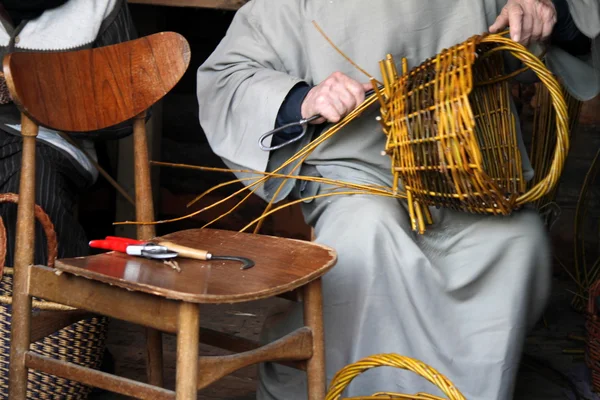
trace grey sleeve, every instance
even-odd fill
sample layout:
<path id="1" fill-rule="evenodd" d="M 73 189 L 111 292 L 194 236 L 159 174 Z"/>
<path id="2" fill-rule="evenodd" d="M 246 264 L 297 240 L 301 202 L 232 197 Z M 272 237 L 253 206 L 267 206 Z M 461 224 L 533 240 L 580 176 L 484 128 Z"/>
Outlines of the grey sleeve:
<path id="1" fill-rule="evenodd" d="M 303 80 L 301 75 L 303 52 L 300 35 L 300 18 L 297 1 L 284 0 L 277 2 L 265 0 L 253 0 L 238 11 L 227 33 L 215 51 L 197 71 L 197 92 L 200 122 L 214 151 L 225 160 L 247 168 L 264 171 L 270 154 L 258 148 L 258 139 L 261 134 L 274 128 L 278 112 L 286 96 L 295 85 Z"/>
<path id="2" fill-rule="evenodd" d="M 273 161 L 274 157 L 282 160 L 292 154 L 302 143 L 295 147 L 291 146 L 280 152 L 269 152 L 261 150 L 258 145 L 259 136 L 274 128 L 279 110 L 287 95 L 296 84 L 305 80 L 306 61 L 302 36 L 302 18 L 299 0 L 282 0 L 275 2 L 268 0 L 253 0 L 238 11 L 226 35 L 213 53 L 197 71 L 197 92 L 200 122 L 213 151 L 230 167 L 262 171 L 271 170 L 280 163 Z M 266 187 L 256 193 L 263 198 L 270 198 L 271 190 Z M 250 174 L 237 173 L 238 177 L 243 178 Z M 270 139 L 265 141 L 266 146 L 270 144 Z"/>

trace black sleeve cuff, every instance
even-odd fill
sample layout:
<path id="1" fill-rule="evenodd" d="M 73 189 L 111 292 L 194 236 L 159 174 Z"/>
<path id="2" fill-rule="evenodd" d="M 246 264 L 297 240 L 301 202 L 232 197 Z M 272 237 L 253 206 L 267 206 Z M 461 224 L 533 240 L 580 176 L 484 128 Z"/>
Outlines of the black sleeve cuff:
<path id="1" fill-rule="evenodd" d="M 287 95 L 278 112 L 276 120 L 275 129 L 289 123 L 296 122 L 302 119 L 301 108 L 304 99 L 312 87 L 306 83 L 302 82 L 294 86 Z M 302 131 L 302 127 L 295 127 L 279 132 L 276 136 L 283 138 L 289 138 L 290 136 L 294 136 L 298 134 Z"/>

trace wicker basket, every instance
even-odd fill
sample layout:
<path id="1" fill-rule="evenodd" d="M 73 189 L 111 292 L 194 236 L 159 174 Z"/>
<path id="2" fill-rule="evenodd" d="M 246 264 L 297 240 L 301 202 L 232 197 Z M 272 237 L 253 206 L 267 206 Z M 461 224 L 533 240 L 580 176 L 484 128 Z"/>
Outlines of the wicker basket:
<path id="1" fill-rule="evenodd" d="M 436 386 L 446 395 L 448 400 L 465 400 L 465 398 L 453 384 L 444 376 L 434 369 L 423 363 L 414 359 L 394 354 L 382 354 L 371 356 L 363 359 L 353 364 L 347 366 L 338 372 L 333 379 L 325 400 L 339 400 L 342 394 L 354 378 L 366 371 L 373 368 L 385 366 L 397 368 L 411 371 L 423 377 Z M 393 399 L 416 400 L 445 400 L 442 398 L 424 393 L 420 393 L 412 395 L 384 392 L 380 392 L 370 396 L 352 397 L 344 400 L 378 400 Z"/>
<path id="2" fill-rule="evenodd" d="M 524 204 L 533 202 L 552 191 L 561 173 L 569 146 L 567 109 L 560 85 L 540 60 L 519 44 L 499 35 L 479 35 L 442 52 L 408 72 L 406 60 L 403 60 L 403 74 L 399 75 L 391 55 L 380 63 L 383 77 L 384 89 L 380 95 L 381 121 L 387 140 L 385 152 L 391 157 L 395 192 L 406 192 L 413 229 L 423 233 L 426 223 L 433 223 L 428 206 L 444 207 L 474 213 L 509 214 Z M 522 174 L 521 154 L 519 149 L 514 109 L 511 105 L 509 79 L 517 73 L 507 74 L 504 69 L 503 53 L 508 53 L 522 61 L 525 66 L 535 72 L 548 91 L 555 112 L 556 128 L 556 143 L 551 164 L 545 177 L 528 190 Z"/>
<path id="3" fill-rule="evenodd" d="M 8 87 L 6 82 L 5 77 L 3 72 L 0 72 L 0 105 L 2 105 L 7 104 L 12 102 L 12 99 L 10 95 Z"/>
<path id="4" fill-rule="evenodd" d="M 78 322 L 60 330 L 31 345 L 33 351 L 42 355 L 96 369 L 100 367 L 104 353 L 108 322 L 105 317 L 95 317 Z M 8 398 L 10 342 L 11 327 L 13 268 L 5 268 L 0 281 L 0 399 Z M 81 400 L 86 398 L 92 389 L 80 383 L 34 371 L 29 371 L 27 399 Z M 36 217 L 43 227 L 46 235 L 49 251 L 48 265 L 52 266 L 56 258 L 57 250 L 56 234 L 48 216 L 40 207 L 36 206 Z M 33 299 L 34 312 L 38 310 L 70 311 L 68 307 L 59 304 Z M 6 237 L 4 226 L 0 217 L 0 266 L 4 264 Z M 0 194 L 0 202 L 18 203 L 18 198 L 16 194 Z"/>

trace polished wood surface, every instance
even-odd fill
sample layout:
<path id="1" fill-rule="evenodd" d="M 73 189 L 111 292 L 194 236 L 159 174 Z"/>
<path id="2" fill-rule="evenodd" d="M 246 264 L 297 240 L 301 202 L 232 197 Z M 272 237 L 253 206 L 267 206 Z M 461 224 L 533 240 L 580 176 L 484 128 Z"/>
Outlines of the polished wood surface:
<path id="1" fill-rule="evenodd" d="M 140 114 L 165 95 L 179 80 L 189 65 L 190 51 L 187 41 L 177 33 L 165 32 L 116 45 L 87 50 L 54 53 L 36 52 L 13 53 L 6 56 L 3 63 L 6 80 L 14 100 L 21 110 L 37 123 L 61 131 L 92 131 L 114 125 Z"/>
<path id="2" fill-rule="evenodd" d="M 256 265 L 249 270 L 240 270 L 240 264 L 233 261 L 205 261 L 177 258 L 182 272 L 177 272 L 160 261 L 111 252 L 88 257 L 57 260 L 56 268 L 62 271 L 133 290 L 141 291 L 174 299 L 200 303 L 228 303 L 254 300 L 274 296 L 297 288 L 321 276 L 333 266 L 336 260 L 336 254 L 332 249 L 318 244 L 297 240 L 219 230 L 203 229 L 193 229 L 170 234 L 161 238 L 181 245 L 207 250 L 215 255 L 229 255 L 247 257 L 255 261 Z"/>
<path id="3" fill-rule="evenodd" d="M 187 7 L 210 8 L 229 10 L 236 10 L 249 1 L 250 0 L 129 0 L 130 3 L 165 6 Z"/>
<path id="4" fill-rule="evenodd" d="M 43 266 L 36 265 L 27 267 L 29 274 L 29 295 L 69 306 L 78 309 L 91 311 L 95 313 L 130 322 L 165 332 L 172 333 L 177 333 L 177 316 L 179 302 L 141 292 L 131 291 L 81 277 L 77 277 L 66 273 L 58 274 L 56 270 Z"/>

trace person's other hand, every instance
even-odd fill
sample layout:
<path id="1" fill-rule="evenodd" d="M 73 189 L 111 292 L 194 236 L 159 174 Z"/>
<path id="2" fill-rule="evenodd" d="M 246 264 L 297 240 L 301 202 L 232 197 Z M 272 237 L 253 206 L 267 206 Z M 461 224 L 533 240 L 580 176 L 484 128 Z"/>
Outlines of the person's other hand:
<path id="1" fill-rule="evenodd" d="M 311 89 L 306 96 L 301 106 L 301 114 L 303 118 L 309 118 L 315 115 L 320 115 L 323 117 L 311 122 L 314 124 L 319 124 L 327 121 L 335 123 L 339 121 L 364 101 L 365 97 L 365 92 L 373 88 L 370 83 L 362 84 L 355 80 L 340 72 L 335 72 L 319 84 Z"/>
<path id="2" fill-rule="evenodd" d="M 491 25 L 489 29 L 491 33 L 497 33 L 509 26 L 511 39 L 526 46 L 533 42 L 537 42 L 544 41 L 549 38 L 557 19 L 556 10 L 552 0 L 508 0 L 495 22 Z"/>

